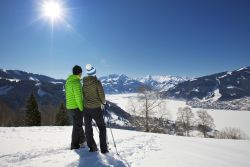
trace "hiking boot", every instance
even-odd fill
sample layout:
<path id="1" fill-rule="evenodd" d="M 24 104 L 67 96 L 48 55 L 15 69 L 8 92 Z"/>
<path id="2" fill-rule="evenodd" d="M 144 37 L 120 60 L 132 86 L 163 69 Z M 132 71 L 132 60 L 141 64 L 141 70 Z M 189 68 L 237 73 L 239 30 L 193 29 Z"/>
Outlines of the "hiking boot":
<path id="1" fill-rule="evenodd" d="M 109 153 L 109 151 L 107 150 L 101 150 L 101 153 L 104 154 Z"/>
<path id="2" fill-rule="evenodd" d="M 89 150 L 89 152 L 94 152 L 98 151 L 97 147 L 91 147 Z"/>
<path id="3" fill-rule="evenodd" d="M 71 150 L 78 149 L 80 148 L 80 145 L 76 146 L 71 146 Z"/>

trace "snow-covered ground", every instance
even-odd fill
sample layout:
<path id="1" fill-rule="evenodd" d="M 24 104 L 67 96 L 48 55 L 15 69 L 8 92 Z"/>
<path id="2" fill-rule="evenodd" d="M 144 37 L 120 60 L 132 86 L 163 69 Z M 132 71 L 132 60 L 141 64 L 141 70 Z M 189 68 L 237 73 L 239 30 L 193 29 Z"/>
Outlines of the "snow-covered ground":
<path id="1" fill-rule="evenodd" d="M 242 130 L 250 137 L 250 120 L 249 122 L 250 115 L 250 111 L 227 110 L 221 110 L 205 109 L 214 119 L 216 127 L 216 129 L 220 130 L 226 127 L 230 127 L 239 128 Z M 107 95 L 107 100 L 108 100 L 116 104 L 128 113 L 133 114 L 130 110 L 129 108 L 131 104 L 131 100 L 135 102 L 137 98 L 137 94 L 119 94 L 117 95 Z M 171 120 L 176 120 L 176 113 L 178 112 L 178 108 L 187 106 L 185 101 L 171 100 L 167 99 L 166 101 L 165 99 L 166 105 L 166 113 Z M 194 113 L 195 112 L 197 111 L 202 109 L 201 108 L 193 108 Z"/>
<path id="2" fill-rule="evenodd" d="M 58 167 L 76 167 L 104 167 L 108 166 L 121 167 L 129 166 L 134 167 L 164 167 L 168 166 L 173 167 L 250 167 L 250 140 L 232 140 L 214 139 L 187 137 L 173 136 L 169 135 L 148 133 L 124 130 L 113 129 L 114 136 L 117 144 L 118 151 L 120 155 L 116 155 L 111 138 L 110 132 L 108 129 L 108 136 L 110 143 L 111 151 L 107 155 L 103 155 L 98 152 L 94 153 L 89 153 L 87 148 L 80 149 L 76 151 L 69 149 L 72 126 L 66 127 L 36 127 L 0 128 L 0 167 L 10 167 L 14 166 L 21 167 Z M 94 130 L 94 135 L 97 141 L 98 134 Z"/>

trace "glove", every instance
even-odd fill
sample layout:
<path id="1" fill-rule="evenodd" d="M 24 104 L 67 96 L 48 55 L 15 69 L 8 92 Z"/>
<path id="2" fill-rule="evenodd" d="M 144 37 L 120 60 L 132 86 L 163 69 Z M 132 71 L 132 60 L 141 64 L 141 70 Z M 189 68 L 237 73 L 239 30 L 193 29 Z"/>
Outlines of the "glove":
<path id="1" fill-rule="evenodd" d="M 104 112 L 106 105 L 106 100 L 103 105 L 102 103 L 101 106 L 101 110 L 103 110 Z"/>
<path id="2" fill-rule="evenodd" d="M 101 104 L 101 110 L 104 110 L 105 109 L 105 105 L 103 104 Z"/>

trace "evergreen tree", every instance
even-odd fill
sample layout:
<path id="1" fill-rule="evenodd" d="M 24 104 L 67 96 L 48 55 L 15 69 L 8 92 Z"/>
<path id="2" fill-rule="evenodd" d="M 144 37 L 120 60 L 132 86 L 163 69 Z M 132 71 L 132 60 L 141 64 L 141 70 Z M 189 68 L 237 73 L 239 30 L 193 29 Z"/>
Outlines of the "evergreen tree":
<path id="1" fill-rule="evenodd" d="M 70 121 L 69 118 L 65 105 L 62 103 L 60 106 L 59 112 L 57 113 L 56 118 L 56 125 L 59 126 L 63 126 L 70 125 Z"/>
<path id="2" fill-rule="evenodd" d="M 25 124 L 27 126 L 41 126 L 41 114 L 38 109 L 38 105 L 36 100 L 34 94 L 31 94 L 30 98 L 27 100 L 26 107 Z"/>

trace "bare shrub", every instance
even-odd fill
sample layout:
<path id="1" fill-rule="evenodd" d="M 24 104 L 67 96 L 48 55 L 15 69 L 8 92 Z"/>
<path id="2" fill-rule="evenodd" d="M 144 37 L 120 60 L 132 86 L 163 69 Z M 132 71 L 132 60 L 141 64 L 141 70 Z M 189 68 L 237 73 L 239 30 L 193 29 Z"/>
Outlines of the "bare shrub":
<path id="1" fill-rule="evenodd" d="M 246 139 L 248 138 L 246 134 L 240 129 L 238 128 L 227 127 L 225 128 L 220 131 L 216 133 L 215 138 L 224 139 Z"/>

